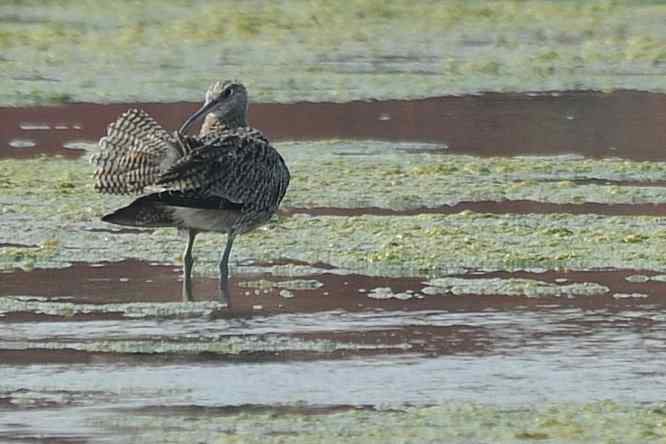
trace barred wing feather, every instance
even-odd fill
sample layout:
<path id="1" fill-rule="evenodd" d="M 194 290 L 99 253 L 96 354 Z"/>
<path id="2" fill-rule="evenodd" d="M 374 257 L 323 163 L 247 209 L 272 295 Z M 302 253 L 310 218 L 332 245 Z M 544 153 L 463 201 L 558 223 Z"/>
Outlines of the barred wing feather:
<path id="1" fill-rule="evenodd" d="M 100 151 L 91 158 L 91 162 L 96 166 L 95 176 L 95 189 L 100 192 L 115 194 L 123 194 L 143 191 L 145 187 L 154 184 L 161 174 L 189 151 L 190 147 L 176 139 L 163 128 L 149 115 L 142 110 L 130 109 L 107 127 L 107 135 L 99 141 Z"/>

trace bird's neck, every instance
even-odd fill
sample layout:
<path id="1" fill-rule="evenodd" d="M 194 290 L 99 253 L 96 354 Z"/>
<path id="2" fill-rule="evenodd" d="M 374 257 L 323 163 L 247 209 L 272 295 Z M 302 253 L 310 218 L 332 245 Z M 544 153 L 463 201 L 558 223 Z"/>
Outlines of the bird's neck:
<path id="1" fill-rule="evenodd" d="M 214 132 L 218 132 L 247 126 L 247 122 L 245 116 L 241 114 L 227 115 L 222 118 L 212 113 L 206 114 L 206 116 L 200 132 L 200 137 Z"/>

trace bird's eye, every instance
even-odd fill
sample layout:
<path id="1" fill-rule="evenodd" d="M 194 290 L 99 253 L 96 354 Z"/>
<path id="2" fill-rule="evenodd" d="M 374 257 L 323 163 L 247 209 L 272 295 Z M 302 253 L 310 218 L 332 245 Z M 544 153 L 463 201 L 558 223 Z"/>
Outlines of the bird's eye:
<path id="1" fill-rule="evenodd" d="M 233 91 L 230 87 L 223 92 L 223 97 L 226 98 L 230 97 L 232 95 Z"/>

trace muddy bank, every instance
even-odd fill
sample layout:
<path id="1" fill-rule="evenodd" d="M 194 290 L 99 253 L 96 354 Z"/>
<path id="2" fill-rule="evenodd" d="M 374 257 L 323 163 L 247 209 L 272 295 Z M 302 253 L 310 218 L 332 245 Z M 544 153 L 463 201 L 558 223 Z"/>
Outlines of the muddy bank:
<path id="1" fill-rule="evenodd" d="M 485 156 L 499 156 L 576 153 L 595 158 L 614 157 L 645 161 L 666 160 L 663 142 L 666 137 L 666 95 L 632 91 L 618 91 L 610 93 L 586 92 L 567 92 L 552 94 L 487 94 L 459 97 L 444 97 L 407 101 L 402 100 L 336 103 L 254 104 L 250 108 L 250 121 L 275 141 L 292 140 L 362 139 L 437 143 L 446 146 L 442 153 L 471 154 Z M 104 134 L 106 126 L 132 105 L 146 110 L 167 128 L 176 128 L 198 105 L 191 103 L 157 104 L 151 103 L 102 105 L 92 104 L 75 104 L 50 107 L 0 108 L 0 158 L 14 157 L 21 158 L 44 154 L 77 157 L 83 152 L 75 146 L 77 141 L 95 142 Z"/>

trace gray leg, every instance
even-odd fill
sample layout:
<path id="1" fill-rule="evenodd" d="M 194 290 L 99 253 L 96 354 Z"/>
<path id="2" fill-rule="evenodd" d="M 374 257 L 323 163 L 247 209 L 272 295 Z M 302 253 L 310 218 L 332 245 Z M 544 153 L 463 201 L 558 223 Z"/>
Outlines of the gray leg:
<path id="1" fill-rule="evenodd" d="M 220 283 L 220 301 L 228 306 L 226 307 L 231 307 L 231 295 L 229 287 L 229 280 L 228 263 L 230 254 L 235 236 L 235 233 L 228 233 L 227 242 L 219 263 Z"/>
<path id="2" fill-rule="evenodd" d="M 183 254 L 183 272 L 182 295 L 183 302 L 188 302 L 193 300 L 192 295 L 192 283 L 191 276 L 193 261 L 192 254 L 192 250 L 197 232 L 194 230 L 187 230 L 188 239 L 186 247 Z"/>

